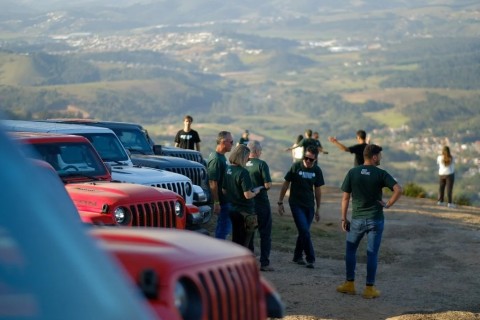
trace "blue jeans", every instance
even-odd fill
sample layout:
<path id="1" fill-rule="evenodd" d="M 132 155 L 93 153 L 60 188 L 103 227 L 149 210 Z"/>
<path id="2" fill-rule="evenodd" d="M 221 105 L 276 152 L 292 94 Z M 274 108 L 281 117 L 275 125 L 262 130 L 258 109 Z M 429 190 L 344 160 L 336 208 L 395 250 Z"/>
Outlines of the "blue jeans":
<path id="1" fill-rule="evenodd" d="M 346 255 L 345 259 L 346 265 L 346 279 L 349 281 L 355 281 L 356 253 L 360 242 L 364 235 L 367 235 L 367 270 L 366 285 L 374 285 L 378 261 L 378 254 L 382 238 L 384 227 L 384 219 L 377 220 L 373 219 L 352 219 L 349 232 L 347 233 L 346 242 Z"/>
<path id="2" fill-rule="evenodd" d="M 223 239 L 225 240 L 232 231 L 232 225 L 229 213 L 230 209 L 230 204 L 228 203 L 224 203 L 226 204 L 221 204 L 221 208 L 220 212 L 217 217 L 217 223 L 215 233 L 215 238 L 219 239 Z"/>
<path id="3" fill-rule="evenodd" d="M 255 213 L 257 214 L 258 224 L 258 230 L 260 237 L 260 263 L 262 267 L 270 265 L 270 261 L 269 258 L 271 250 L 271 239 L 272 223 L 272 219 L 271 208 L 269 203 L 265 203 L 255 202 Z M 249 246 L 249 247 L 252 252 L 254 252 L 254 241 L 253 236 Z"/>
<path id="4" fill-rule="evenodd" d="M 307 263 L 315 263 L 315 255 L 311 238 L 310 231 L 310 227 L 312 223 L 314 217 L 315 211 L 313 207 L 307 207 L 295 205 L 290 205 L 290 207 L 298 233 L 294 254 L 293 260 L 299 260 L 303 258 L 303 253 L 305 253 Z"/>

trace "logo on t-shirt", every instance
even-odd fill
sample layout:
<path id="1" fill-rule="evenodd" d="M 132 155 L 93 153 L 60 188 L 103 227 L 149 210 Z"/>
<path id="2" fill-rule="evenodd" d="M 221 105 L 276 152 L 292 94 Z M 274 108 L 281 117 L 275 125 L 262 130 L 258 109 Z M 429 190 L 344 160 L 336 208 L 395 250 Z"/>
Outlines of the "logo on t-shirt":
<path id="1" fill-rule="evenodd" d="M 192 139 L 193 136 L 189 134 L 182 134 L 184 135 L 180 135 L 180 138 L 184 140 L 188 140 Z"/>
<path id="2" fill-rule="evenodd" d="M 311 172 L 299 171 L 299 176 L 300 176 L 305 179 L 311 179 L 315 178 L 315 172 Z"/>
<path id="3" fill-rule="evenodd" d="M 369 173 L 368 169 L 365 169 L 365 168 L 361 170 L 361 174 L 364 175 L 370 175 L 370 171 Z"/>
<path id="4" fill-rule="evenodd" d="M 247 167 L 249 167 L 253 166 L 253 162 L 252 161 L 248 161 L 246 164 Z"/>

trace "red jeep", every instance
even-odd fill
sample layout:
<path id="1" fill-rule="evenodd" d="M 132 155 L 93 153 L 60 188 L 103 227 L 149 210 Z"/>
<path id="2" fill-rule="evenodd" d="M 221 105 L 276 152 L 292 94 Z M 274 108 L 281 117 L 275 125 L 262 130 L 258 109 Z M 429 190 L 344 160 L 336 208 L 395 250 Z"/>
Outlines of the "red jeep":
<path id="1" fill-rule="evenodd" d="M 246 249 L 230 242 L 214 239 L 191 231 L 151 228 L 110 228 L 100 227 L 82 228 L 74 207 L 54 171 L 48 166 L 48 170 L 35 169 L 33 165 L 29 166 L 16 149 L 6 143 L 0 131 L 0 145 L 3 150 L 13 150 L 0 160 L 4 169 L 0 174 L 1 180 L 10 187 L 0 194 L 0 198 L 9 212 L 0 223 L 0 317 L 30 319 L 149 319 L 151 309 L 159 319 L 177 320 L 238 319 L 258 320 L 284 317 L 284 307 L 277 293 L 261 276 L 254 256 Z M 137 285 L 137 293 L 143 293 L 151 308 L 145 303 L 142 307 L 133 291 L 133 284 Z M 103 249 L 103 255 L 86 235 L 87 231 Z M 108 265 L 110 255 L 116 258 L 123 270 L 112 264 Z M 21 192 L 27 183 L 32 184 L 29 192 Z"/>
<path id="2" fill-rule="evenodd" d="M 246 249 L 229 241 L 220 240 L 190 231 L 119 228 L 100 228 L 90 230 L 93 236 L 99 239 L 102 247 L 116 256 L 161 319 L 176 320 L 188 319 L 201 320 L 213 319 L 222 320 L 234 319 L 243 320 L 257 320 L 271 318 L 282 318 L 284 314 L 284 306 L 278 294 L 260 274 L 255 257 Z"/>
<path id="3" fill-rule="evenodd" d="M 185 203 L 182 197 L 169 190 L 135 184 L 111 182 L 111 176 L 107 168 L 89 141 L 81 136 L 38 133 L 17 132 L 9 134 L 23 144 L 31 146 L 33 150 L 26 148 L 30 157 L 46 161 L 56 170 L 78 210 L 83 221 L 88 223 L 106 225 L 154 227 L 185 229 L 186 224 Z"/>

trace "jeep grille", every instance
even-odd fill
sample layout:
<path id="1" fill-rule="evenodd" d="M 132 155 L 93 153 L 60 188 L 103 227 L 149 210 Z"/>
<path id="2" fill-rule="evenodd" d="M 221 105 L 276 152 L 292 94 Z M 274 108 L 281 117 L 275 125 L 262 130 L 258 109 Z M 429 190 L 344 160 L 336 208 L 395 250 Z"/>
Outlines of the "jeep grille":
<path id="1" fill-rule="evenodd" d="M 229 264 L 221 267 L 203 272 L 198 275 L 203 286 L 199 289 L 204 291 L 202 295 L 207 297 L 206 303 L 208 303 L 206 319 L 247 319 L 252 320 L 259 319 L 263 319 L 262 312 L 260 305 L 262 300 L 260 296 L 262 292 L 260 286 L 258 268 L 255 263 L 247 263 L 244 262 L 233 265 Z"/>
<path id="2" fill-rule="evenodd" d="M 172 167 L 170 168 L 161 168 L 168 171 L 173 172 L 187 176 L 191 180 L 193 184 L 197 185 L 202 186 L 202 176 L 206 178 L 206 169 L 202 167 L 203 168 L 184 168 Z"/>
<path id="3" fill-rule="evenodd" d="M 166 156 L 169 156 L 182 158 L 200 163 L 201 164 L 203 164 L 203 159 L 200 153 L 190 152 L 174 151 L 162 150 L 162 154 Z"/>
<path id="4" fill-rule="evenodd" d="M 187 183 L 177 182 L 174 182 L 170 183 L 164 183 L 152 184 L 151 186 L 170 190 L 180 195 L 186 202 L 188 198 L 186 190 L 187 189 L 186 184 Z"/>
<path id="5" fill-rule="evenodd" d="M 149 227 L 176 228 L 176 223 L 175 206 L 174 201 L 167 201 L 163 202 L 155 202 L 138 204 L 129 206 L 132 213 L 132 226 Z"/>

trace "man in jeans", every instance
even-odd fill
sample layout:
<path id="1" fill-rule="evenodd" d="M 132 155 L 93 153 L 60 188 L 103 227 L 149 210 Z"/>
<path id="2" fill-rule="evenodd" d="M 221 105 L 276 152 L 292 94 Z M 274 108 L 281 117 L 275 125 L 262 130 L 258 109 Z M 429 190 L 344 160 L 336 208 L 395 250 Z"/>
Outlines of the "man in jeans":
<path id="1" fill-rule="evenodd" d="M 233 229 L 229 215 L 230 204 L 227 195 L 222 193 L 222 185 L 223 179 L 227 166 L 227 160 L 225 154 L 226 153 L 231 151 L 233 144 L 233 138 L 230 132 L 226 131 L 222 131 L 218 133 L 216 141 L 216 150 L 210 154 L 207 163 L 207 170 L 213 203 L 213 212 L 218 215 L 215 233 L 215 238 L 222 239 L 226 239 Z"/>
<path id="2" fill-rule="evenodd" d="M 366 146 L 363 155 L 365 160 L 364 164 L 350 169 L 345 178 L 341 187 L 343 194 L 341 209 L 341 223 L 343 231 L 347 232 L 345 261 L 346 267 L 346 281 L 336 289 L 339 293 L 356 294 L 354 282 L 355 278 L 356 254 L 359 244 L 365 234 L 367 237 L 367 267 L 366 286 L 363 292 L 363 298 L 377 298 L 381 293 L 374 287 L 378 260 L 378 254 L 381 242 L 384 225 L 384 215 L 383 210 L 392 206 L 400 197 L 402 193 L 402 188 L 388 172 L 377 167 L 380 163 L 382 156 L 380 146 L 372 144 Z M 382 190 L 385 186 L 394 192 L 387 202 L 382 201 Z M 347 220 L 347 215 L 350 199 L 352 195 L 352 221 Z"/>
<path id="3" fill-rule="evenodd" d="M 283 204 L 283 199 L 291 184 L 289 202 L 290 207 L 298 233 L 296 244 L 294 251 L 293 262 L 313 269 L 315 262 L 315 255 L 310 233 L 310 227 L 314 217 L 317 223 L 320 219 L 321 187 L 324 183 L 323 173 L 320 168 L 316 163 L 319 150 L 316 146 L 311 145 L 306 148 L 303 160 L 293 163 L 289 171 L 285 174 L 284 181 L 280 192 L 278 204 L 278 213 L 282 216 L 285 212 Z M 306 262 L 302 259 L 305 252 Z"/>
<path id="4" fill-rule="evenodd" d="M 258 221 L 258 231 L 260 235 L 260 271 L 273 271 L 274 269 L 270 266 L 270 262 L 269 258 L 271 249 L 271 242 L 272 220 L 270 203 L 267 191 L 271 188 L 272 181 L 268 164 L 260 158 L 262 152 L 262 148 L 260 142 L 256 140 L 250 140 L 247 145 L 250 150 L 250 155 L 245 167 L 248 171 L 254 188 L 258 188 L 261 190 L 254 199 L 254 206 Z M 254 252 L 253 236 L 249 246 L 249 247 Z"/>

